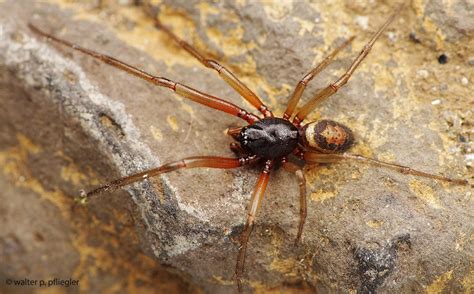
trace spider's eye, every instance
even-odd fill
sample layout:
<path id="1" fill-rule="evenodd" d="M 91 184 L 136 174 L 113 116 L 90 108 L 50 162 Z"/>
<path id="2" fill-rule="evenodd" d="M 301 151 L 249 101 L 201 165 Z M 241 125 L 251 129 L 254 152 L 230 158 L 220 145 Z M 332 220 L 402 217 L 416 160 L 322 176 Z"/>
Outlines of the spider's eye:
<path id="1" fill-rule="evenodd" d="M 352 132 L 349 128 L 342 124 L 331 120 L 321 120 L 323 121 L 307 123 L 302 129 L 301 143 L 306 147 L 325 153 L 341 153 L 349 149 L 353 143 L 354 140 Z"/>

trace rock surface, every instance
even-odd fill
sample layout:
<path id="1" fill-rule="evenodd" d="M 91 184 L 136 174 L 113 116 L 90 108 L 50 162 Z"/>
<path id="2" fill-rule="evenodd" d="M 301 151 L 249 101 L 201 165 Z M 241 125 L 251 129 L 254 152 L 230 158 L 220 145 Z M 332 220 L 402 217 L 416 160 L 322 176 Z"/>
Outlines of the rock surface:
<path id="1" fill-rule="evenodd" d="M 141 7 L 124 4 L 101 6 L 63 2 L 26 4 L 26 0 L 0 3 L 0 161 L 2 168 L 0 200 L 0 261 L 0 289 L 13 290 L 4 283 L 8 278 L 73 278 L 81 281 L 77 291 L 125 288 L 129 291 L 184 292 L 200 289 L 210 293 L 228 293 L 236 290 L 232 280 L 239 235 L 245 218 L 245 208 L 260 168 L 225 171 L 209 169 L 180 171 L 91 199 L 85 207 L 73 201 L 81 188 L 91 188 L 106 181 L 169 161 L 193 155 L 233 155 L 228 146 L 231 139 L 223 134 L 227 127 L 242 124 L 239 120 L 185 100 L 71 50 L 52 45 L 28 30 L 29 21 L 56 35 L 120 59 L 151 72 L 251 108 L 215 75 L 173 44 L 165 35 L 155 29 Z M 252 233 L 245 269 L 249 287 L 258 293 L 272 290 L 334 292 L 463 292 L 472 292 L 472 268 L 468 261 L 472 257 L 473 203 L 470 189 L 360 165 L 342 164 L 306 168 L 309 212 L 301 248 L 292 248 L 298 220 L 298 195 L 295 177 L 279 169 L 273 173 L 256 229 Z M 345 123 L 356 133 L 354 152 L 448 176 L 472 179 L 472 93 L 474 89 L 472 22 L 457 13 L 470 5 L 467 1 L 451 1 L 444 8 L 439 1 L 416 1 L 404 9 L 345 87 L 321 105 L 310 118 L 329 118 Z M 303 99 L 337 78 L 394 8 L 381 3 L 369 4 L 359 0 L 331 5 L 294 2 L 283 5 L 265 5 L 251 0 L 211 4 L 184 1 L 165 1 L 156 7 L 160 19 L 178 34 L 227 65 L 279 115 L 285 109 L 286 101 L 297 81 L 342 40 L 356 34 L 356 40 L 331 66 L 311 83 Z M 441 53 L 447 56 L 446 65 L 438 62 Z"/>

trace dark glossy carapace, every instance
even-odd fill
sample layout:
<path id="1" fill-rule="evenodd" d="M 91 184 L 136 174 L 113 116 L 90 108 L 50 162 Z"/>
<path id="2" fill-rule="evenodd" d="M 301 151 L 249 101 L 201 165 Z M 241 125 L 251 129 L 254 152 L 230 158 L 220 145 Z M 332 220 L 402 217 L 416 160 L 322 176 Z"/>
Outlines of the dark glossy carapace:
<path id="1" fill-rule="evenodd" d="M 297 146 L 299 139 L 299 133 L 297 128 L 289 121 L 281 118 L 265 118 L 241 129 L 238 140 L 243 148 L 251 154 L 255 154 L 259 157 L 267 159 L 281 158 L 291 153 Z"/>

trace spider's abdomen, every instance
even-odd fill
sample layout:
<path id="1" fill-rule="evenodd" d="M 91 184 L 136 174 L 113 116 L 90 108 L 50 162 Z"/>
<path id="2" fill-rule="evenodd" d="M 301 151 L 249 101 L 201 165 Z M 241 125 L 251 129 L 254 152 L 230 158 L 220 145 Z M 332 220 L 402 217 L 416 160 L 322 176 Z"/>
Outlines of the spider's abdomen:
<path id="1" fill-rule="evenodd" d="M 250 153 L 265 159 L 281 158 L 291 153 L 297 146 L 299 138 L 299 133 L 297 128 L 288 121 L 280 118 L 265 118 L 251 125 L 242 128 L 238 140 L 243 148 Z"/>
<path id="2" fill-rule="evenodd" d="M 301 143 L 306 147 L 325 153 L 340 153 L 349 149 L 353 143 L 354 139 L 352 132 L 349 128 L 342 124 L 331 120 L 320 120 L 322 121 L 307 123 L 301 130 Z"/>

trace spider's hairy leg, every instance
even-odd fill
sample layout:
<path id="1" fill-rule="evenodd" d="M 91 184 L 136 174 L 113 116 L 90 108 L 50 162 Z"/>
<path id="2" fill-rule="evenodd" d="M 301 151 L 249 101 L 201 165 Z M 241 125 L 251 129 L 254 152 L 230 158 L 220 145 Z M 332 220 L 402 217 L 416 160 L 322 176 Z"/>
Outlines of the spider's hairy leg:
<path id="1" fill-rule="evenodd" d="M 243 293 L 242 279 L 248 241 L 254 225 L 256 217 L 260 209 L 264 195 L 269 179 L 269 175 L 273 165 L 275 161 L 271 160 L 267 160 L 264 168 L 260 175 L 255 188 L 252 195 L 248 209 L 248 217 L 245 225 L 241 235 L 239 251 L 237 259 L 236 267 L 235 272 L 235 276 L 237 283 L 239 293 Z"/>
<path id="2" fill-rule="evenodd" d="M 266 117 L 273 117 L 272 113 L 264 103 L 258 98 L 256 94 L 252 91 L 230 71 L 225 67 L 216 61 L 205 57 L 204 55 L 191 45 L 176 35 L 167 27 L 162 24 L 157 17 L 151 13 L 152 9 L 148 1 L 145 1 L 149 15 L 151 16 L 155 24 L 155 27 L 163 31 L 180 46 L 191 55 L 194 57 L 202 64 L 206 67 L 215 70 L 221 78 L 233 88 L 246 100 Z"/>
<path id="3" fill-rule="evenodd" d="M 378 30 L 372 37 L 369 42 L 365 45 L 363 49 L 360 53 L 354 60 L 350 66 L 344 74 L 337 80 L 321 90 L 300 109 L 293 120 L 296 125 L 300 125 L 309 113 L 313 111 L 318 104 L 338 91 L 338 89 L 345 85 L 351 77 L 353 73 L 364 59 L 369 53 L 374 44 L 381 35 L 382 33 L 390 24 L 395 18 L 402 6 L 400 6 L 395 13 L 392 14 L 387 20 Z"/>
<path id="4" fill-rule="evenodd" d="M 115 180 L 107 184 L 90 191 L 81 196 L 85 198 L 108 191 L 112 191 L 121 187 L 159 175 L 180 169 L 198 168 L 202 167 L 224 169 L 231 169 L 236 168 L 253 163 L 257 160 L 256 156 L 251 156 L 240 158 L 231 158 L 211 156 L 198 156 L 194 157 L 190 157 L 180 160 L 167 163 L 159 167 L 121 178 Z"/>
<path id="5" fill-rule="evenodd" d="M 297 246 L 301 242 L 301 238 L 306 218 L 307 214 L 307 210 L 306 187 L 306 179 L 302 168 L 295 164 L 284 159 L 282 160 L 283 164 L 282 165 L 284 169 L 290 172 L 295 174 L 297 178 L 300 192 L 300 218 L 297 235 L 295 239 L 294 245 Z"/>
<path id="6" fill-rule="evenodd" d="M 338 53 L 352 42 L 355 36 L 353 36 L 347 40 L 342 44 L 331 52 L 328 56 L 313 69 L 307 74 L 299 81 L 290 98 L 287 107 L 283 116 L 284 119 L 290 119 L 306 87 L 311 80 L 319 73 L 331 63 L 334 58 Z"/>
<path id="7" fill-rule="evenodd" d="M 181 96 L 214 109 L 236 116 L 246 121 L 251 124 L 260 119 L 258 117 L 230 102 L 196 90 L 163 77 L 154 76 L 144 71 L 119 60 L 107 55 L 102 54 L 92 50 L 81 47 L 77 45 L 44 32 L 30 23 L 28 26 L 33 32 L 57 43 L 81 52 L 84 54 L 88 55 L 114 67 L 145 80 L 158 86 L 165 87 L 170 89 Z"/>
<path id="8" fill-rule="evenodd" d="M 396 171 L 400 173 L 423 177 L 448 182 L 453 184 L 462 185 L 467 185 L 468 181 L 464 179 L 455 179 L 432 174 L 410 168 L 410 167 L 385 162 L 370 158 L 365 157 L 361 155 L 348 153 L 338 154 L 325 154 L 310 152 L 305 152 L 304 158 L 307 162 L 312 163 L 332 163 L 337 162 L 343 160 L 350 160 L 368 164 L 371 164 L 375 166 L 388 168 Z"/>

